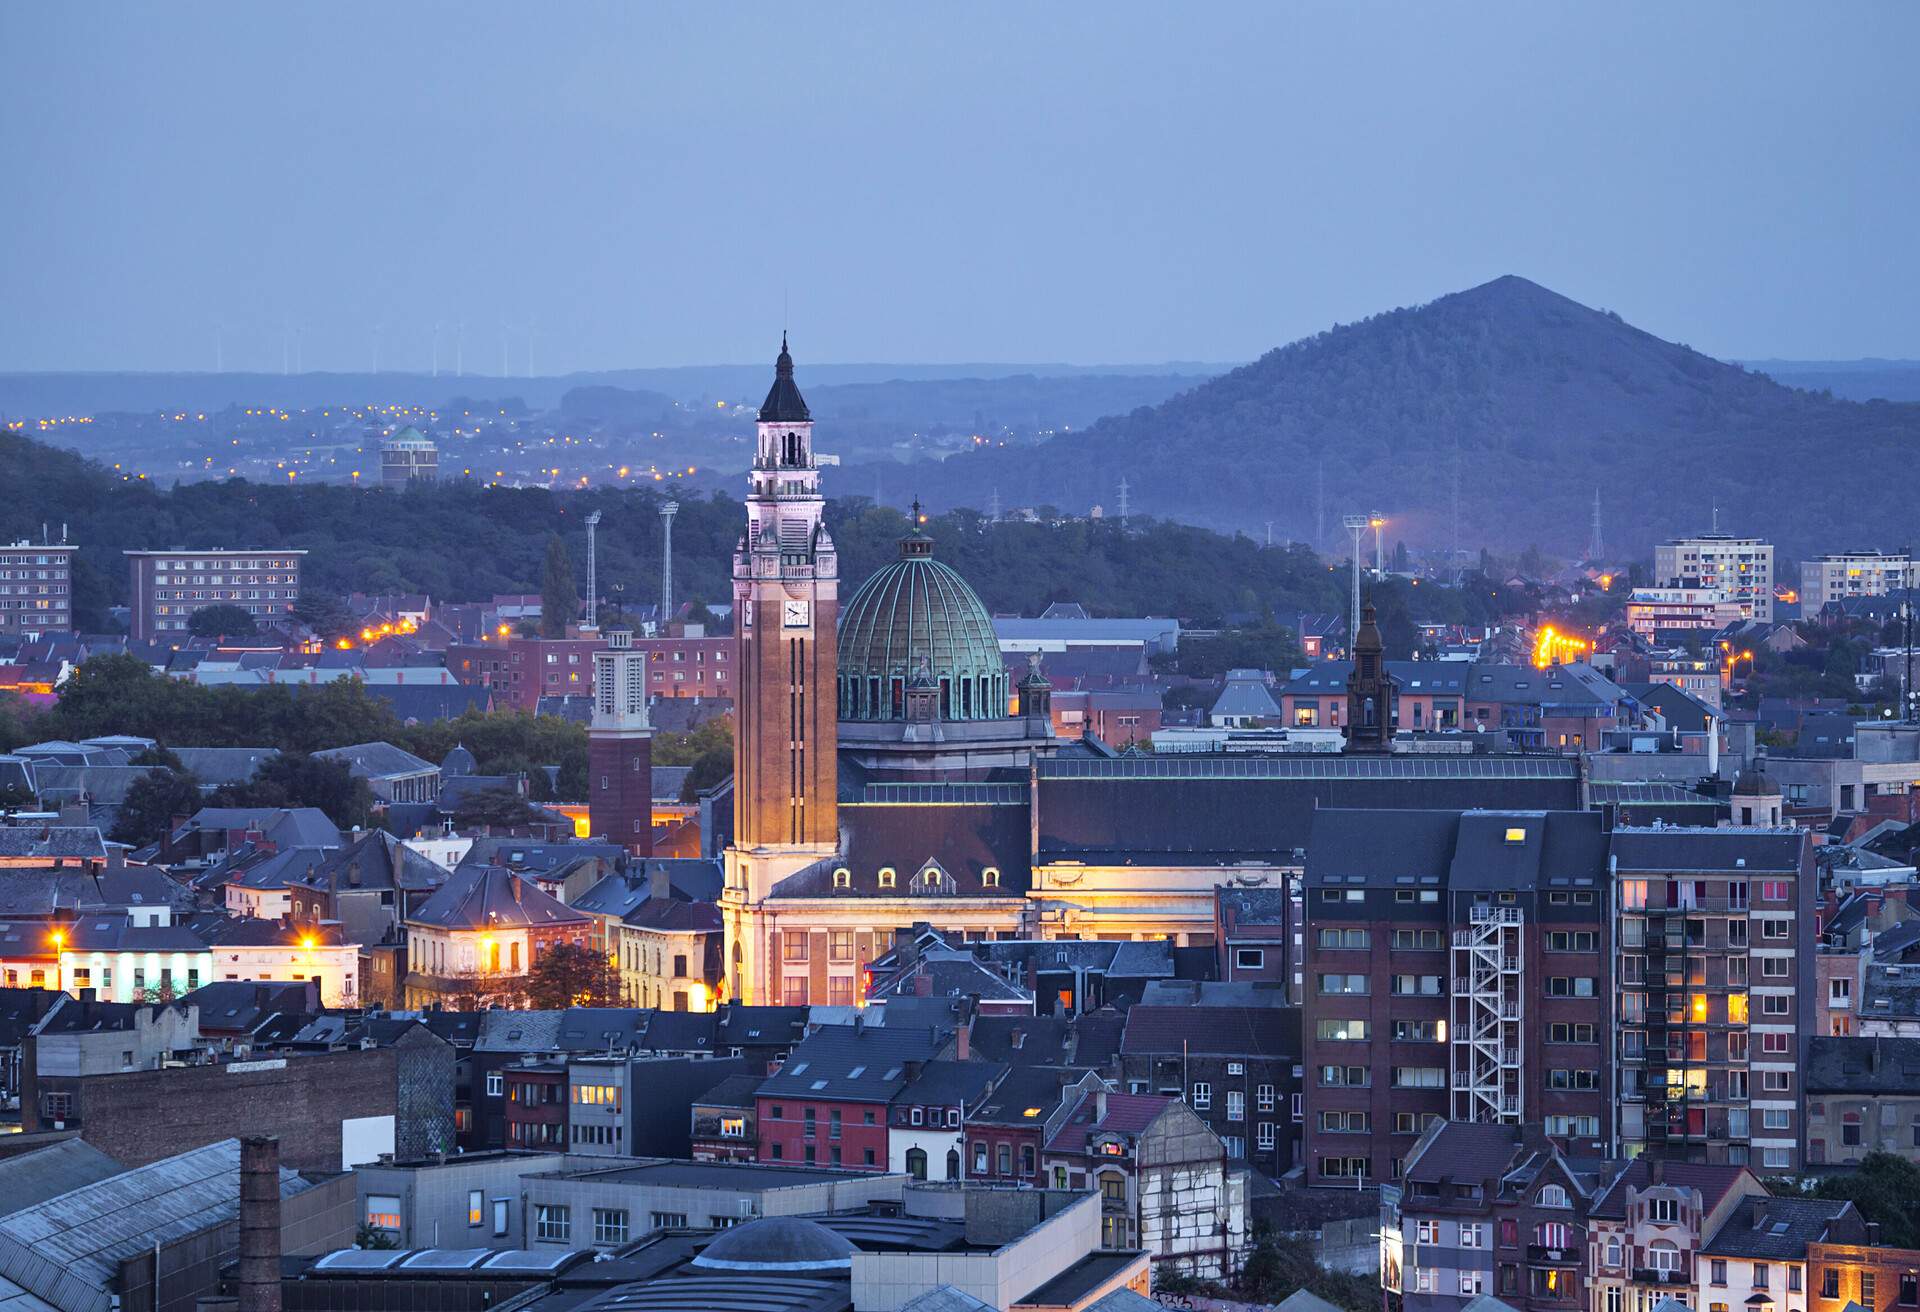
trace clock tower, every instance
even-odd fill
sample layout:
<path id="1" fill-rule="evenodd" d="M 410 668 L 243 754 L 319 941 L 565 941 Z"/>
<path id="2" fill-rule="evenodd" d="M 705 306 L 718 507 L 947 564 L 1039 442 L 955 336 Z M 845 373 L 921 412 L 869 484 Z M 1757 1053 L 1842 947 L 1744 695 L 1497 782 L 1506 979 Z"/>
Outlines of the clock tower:
<path id="1" fill-rule="evenodd" d="M 810 414 L 795 381 L 793 363 L 784 335 L 774 381 L 758 416 L 756 448 L 746 502 L 747 524 L 733 558 L 733 600 L 737 643 L 733 831 L 722 903 L 727 932 L 729 996 L 741 1002 L 770 1002 L 769 948 L 759 906 L 775 882 L 834 853 L 838 846 L 836 657 L 837 555 L 825 526 Z"/>

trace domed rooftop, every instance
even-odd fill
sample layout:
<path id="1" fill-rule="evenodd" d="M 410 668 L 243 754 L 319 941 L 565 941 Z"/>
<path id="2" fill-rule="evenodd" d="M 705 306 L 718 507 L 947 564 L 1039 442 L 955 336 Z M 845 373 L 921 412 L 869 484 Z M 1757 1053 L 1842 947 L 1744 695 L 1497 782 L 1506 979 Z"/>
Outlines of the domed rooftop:
<path id="1" fill-rule="evenodd" d="M 700 1269 L 767 1273 L 849 1271 L 855 1246 L 842 1236 L 815 1221 L 795 1216 L 763 1218 L 725 1230 L 690 1263 Z"/>
<path id="2" fill-rule="evenodd" d="M 408 426 L 391 435 L 384 444 L 389 449 L 431 449 L 435 444 L 414 426 Z"/>
<path id="3" fill-rule="evenodd" d="M 441 775 L 445 778 L 473 776 L 477 770 L 477 761 L 470 750 L 458 743 L 445 756 L 440 764 Z"/>
<path id="4" fill-rule="evenodd" d="M 1733 796 L 1759 797 L 1780 795 L 1781 789 L 1766 771 L 1766 759 L 1764 753 L 1757 753 L 1749 766 L 1738 772 L 1732 790 Z"/>
<path id="5" fill-rule="evenodd" d="M 900 557 L 867 579 L 841 611 L 838 640 L 839 719 L 861 721 L 896 721 L 909 719 L 907 689 L 918 686 L 937 687 L 937 718 L 944 720 L 988 720 L 1008 718 L 1008 681 L 990 616 L 975 593 L 954 570 L 934 559 L 932 540 L 919 532 L 917 505 L 913 531 L 900 541 Z"/>

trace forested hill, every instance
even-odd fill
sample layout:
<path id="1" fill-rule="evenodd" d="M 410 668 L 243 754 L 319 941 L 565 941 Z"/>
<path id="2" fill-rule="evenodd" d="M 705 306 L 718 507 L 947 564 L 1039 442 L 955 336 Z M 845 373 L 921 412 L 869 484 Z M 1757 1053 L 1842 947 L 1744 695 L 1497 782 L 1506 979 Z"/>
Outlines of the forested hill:
<path id="1" fill-rule="evenodd" d="M 127 601 L 125 550 L 175 545 L 306 548 L 302 590 L 339 595 L 355 590 L 425 592 L 438 601 L 484 599 L 496 593 L 539 592 L 548 539 L 559 536 L 584 580 L 585 516 L 597 508 L 603 516 L 597 539 L 602 594 L 612 602 L 652 602 L 658 595 L 662 546 L 657 512 L 664 495 L 650 488 L 506 488 L 459 481 L 398 491 L 375 487 L 202 482 L 170 489 L 123 479 L 76 455 L 0 431 L 0 487 L 21 493 L 0 499 L 0 542 L 65 530 L 79 546 L 74 579 L 76 619 L 91 632 L 103 628 L 107 606 Z M 1291 617 L 1298 610 L 1337 610 L 1345 603 L 1341 579 L 1307 551 L 1257 547 L 1253 541 L 1174 523 L 1142 524 L 1125 533 L 1115 521 L 986 524 L 978 514 L 963 511 L 936 517 L 930 526 L 939 556 L 961 572 L 995 611 L 1035 614 L 1052 601 L 1079 600 L 1098 614 L 1169 614 L 1210 624 L 1231 613 Z M 746 516 L 737 498 L 681 495 L 674 528 L 676 594 L 713 603 L 730 597 L 731 554 Z M 828 513 L 848 591 L 896 555 L 907 519 L 860 496 L 829 501 Z"/>
<path id="2" fill-rule="evenodd" d="M 1666 535 L 1705 528 L 1716 504 L 1721 526 L 1770 535 L 1791 558 L 1806 551 L 1905 542 L 1920 438 L 1920 405 L 1846 401 L 1792 388 L 1670 342 L 1513 275 L 1414 308 L 1395 310 L 1291 344 L 1169 400 L 1026 449 L 992 450 L 956 458 L 918 480 L 937 503 L 985 506 L 997 489 L 1003 505 L 1050 504 L 1082 513 L 1093 503 L 1113 508 L 1124 476 L 1135 512 L 1260 531 L 1315 541 L 1317 486 L 1324 485 L 1324 547 L 1335 547 L 1342 512 L 1384 510 L 1409 546 L 1446 546 L 1453 532 L 1452 490 L 1458 469 L 1460 546 L 1575 555 L 1586 545 L 1594 490 L 1601 490 L 1604 535 L 1614 551 L 1639 556 Z"/>

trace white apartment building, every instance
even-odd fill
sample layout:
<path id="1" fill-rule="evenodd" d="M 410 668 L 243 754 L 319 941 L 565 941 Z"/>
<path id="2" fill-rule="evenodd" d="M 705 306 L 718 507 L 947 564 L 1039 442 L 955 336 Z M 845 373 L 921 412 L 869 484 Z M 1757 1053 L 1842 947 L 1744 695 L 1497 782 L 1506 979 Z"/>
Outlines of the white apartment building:
<path id="1" fill-rule="evenodd" d="M 1906 588 L 1912 564 L 1907 553 L 1860 550 L 1825 554 L 1817 559 L 1802 562 L 1800 594 L 1803 615 L 1811 615 L 1830 601 L 1841 601 L 1851 597 L 1886 596 Z"/>
<path id="2" fill-rule="evenodd" d="M 1655 586 L 1670 588 L 1699 588 L 1717 591 L 1724 600 L 1738 604 L 1742 617 L 1769 622 L 1773 619 L 1774 546 L 1757 538 L 1712 532 L 1675 539 L 1655 547 Z"/>

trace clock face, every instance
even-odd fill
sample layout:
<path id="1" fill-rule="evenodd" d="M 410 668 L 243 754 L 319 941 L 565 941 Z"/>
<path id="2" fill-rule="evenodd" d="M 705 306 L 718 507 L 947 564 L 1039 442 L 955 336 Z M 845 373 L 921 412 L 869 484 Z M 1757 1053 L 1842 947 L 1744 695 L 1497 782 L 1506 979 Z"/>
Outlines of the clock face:
<path id="1" fill-rule="evenodd" d="M 809 604 L 803 600 L 786 600 L 783 604 L 783 623 L 786 628 L 805 628 L 809 622 Z"/>

